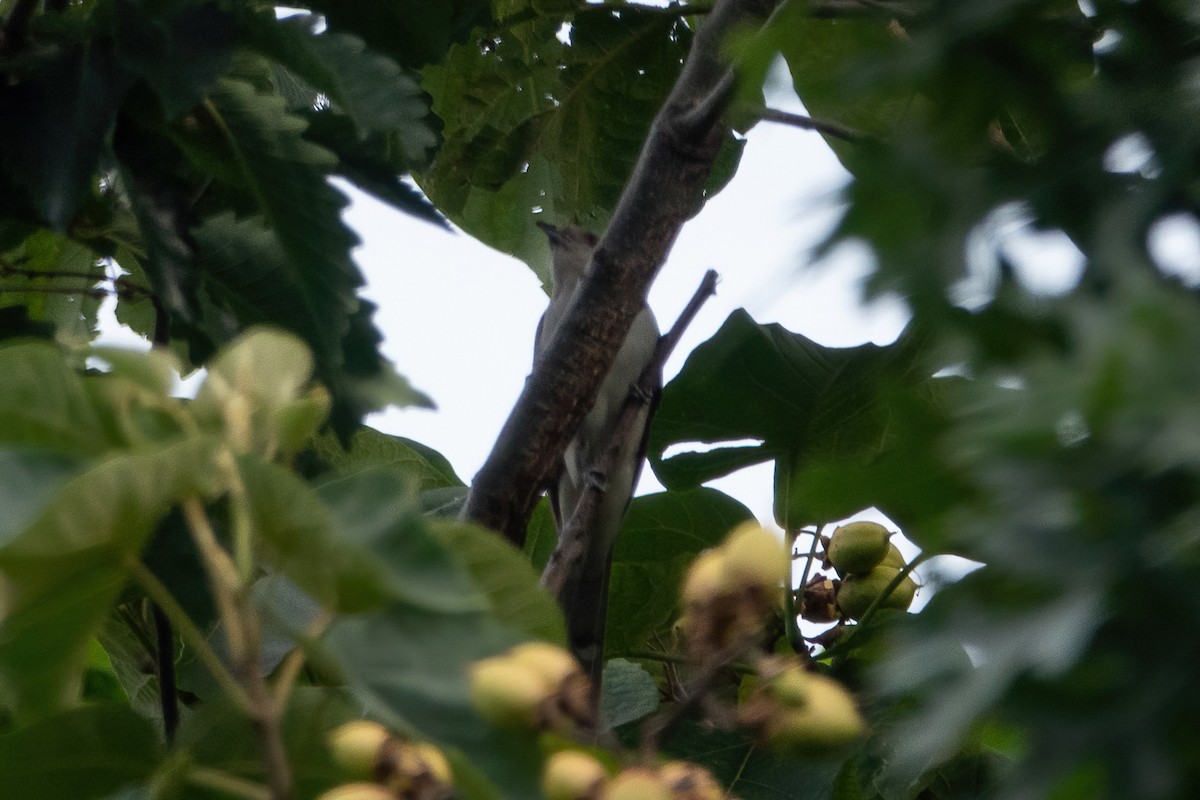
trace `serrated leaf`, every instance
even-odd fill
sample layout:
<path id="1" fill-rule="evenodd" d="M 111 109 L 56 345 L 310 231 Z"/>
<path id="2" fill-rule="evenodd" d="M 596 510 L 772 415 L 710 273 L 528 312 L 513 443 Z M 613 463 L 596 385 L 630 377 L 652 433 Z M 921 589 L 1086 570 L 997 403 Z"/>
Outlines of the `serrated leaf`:
<path id="1" fill-rule="evenodd" d="M 658 493 L 635 498 L 623 523 L 614 548 L 605 643 L 607 655 L 633 657 L 639 650 L 660 648 L 658 643 L 648 641 L 656 631 L 669 641 L 669 629 L 679 611 L 679 588 L 684 574 L 698 552 L 720 543 L 732 527 L 754 517 L 740 502 L 714 489 L 702 488 L 686 491 Z"/>
<path id="2" fill-rule="evenodd" d="M 273 59 L 326 95 L 337 110 L 346 114 L 358 129 L 360 137 L 369 132 L 389 130 L 396 132 L 409 159 L 419 164 L 425 153 L 436 145 L 436 140 L 426 121 L 429 111 L 419 86 L 390 59 L 368 50 L 360 38 L 331 30 L 319 32 L 322 23 L 319 17 L 300 15 L 277 21 L 273 14 L 248 17 L 242 24 L 243 32 L 250 36 L 252 47 Z"/>
<path id="3" fill-rule="evenodd" d="M 158 736 L 147 721 L 124 705 L 93 705 L 65 712 L 28 727 L 0 737 L 0 783 L 7 796 L 14 798 L 41 798 L 45 800 L 89 800 L 108 797 L 125 785 L 150 779 L 162 756 Z"/>

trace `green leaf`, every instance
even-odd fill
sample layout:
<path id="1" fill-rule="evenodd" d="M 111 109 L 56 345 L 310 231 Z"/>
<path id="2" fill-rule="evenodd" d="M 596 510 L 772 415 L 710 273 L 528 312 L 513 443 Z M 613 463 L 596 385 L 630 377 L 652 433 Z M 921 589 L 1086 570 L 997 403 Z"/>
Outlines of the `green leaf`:
<path id="1" fill-rule="evenodd" d="M 197 105 L 214 82 L 228 67 L 234 52 L 235 41 L 233 19 L 228 13 L 212 4 L 173 3 L 153 9 L 132 0 L 117 0 L 111 4 L 111 22 L 117 58 L 141 80 L 145 81 L 155 93 L 167 118 L 177 118 Z"/>
<path id="2" fill-rule="evenodd" d="M 108 797 L 126 785 L 147 780 L 162 757 L 158 737 L 148 722 L 123 705 L 93 705 L 62 713 L 20 730 L 0 737 L 0 784 L 6 795 L 15 798 L 43 798 L 47 800 L 85 800 Z"/>
<path id="3" fill-rule="evenodd" d="M 470 800 L 539 796 L 537 785 L 542 757 L 534 737 L 495 728 L 476 714 L 468 699 L 468 668 L 476 661 L 502 652 L 517 642 L 517 635 L 496 625 L 485 612 L 438 612 L 404 603 L 394 603 L 383 610 L 336 621 L 325 639 L 330 653 L 336 655 L 350 688 L 361 698 L 369 714 L 399 728 L 417 732 L 439 744 L 459 749 L 466 759 L 455 763 L 471 773 L 470 782 L 477 787 Z"/>
<path id="4" fill-rule="evenodd" d="M 354 433 L 347 449 L 331 434 L 322 435 L 315 441 L 315 449 L 319 457 L 340 474 L 348 475 L 374 468 L 385 468 L 405 475 L 422 492 L 438 488 L 465 486 L 447 459 L 437 451 L 413 440 L 383 433 L 370 427 L 363 427 Z"/>
<path id="5" fill-rule="evenodd" d="M 733 469 L 773 458 L 784 465 L 786 480 L 777 480 L 777 487 L 789 487 L 795 473 L 817 459 L 863 466 L 890 448 L 895 414 L 883 400 L 890 388 L 920 385 L 931 374 L 915 338 L 909 335 L 886 347 L 869 344 L 851 348 L 829 348 L 776 325 L 756 325 L 745 311 L 735 311 L 712 339 L 693 350 L 680 374 L 666 388 L 650 434 L 649 455 L 657 476 L 668 486 L 683 488 L 724 475 Z M 824 519 L 814 513 L 823 510 L 816 502 L 807 504 L 792 491 L 776 491 L 776 518 L 788 529 Z M 666 458 L 663 453 L 671 444 L 737 442 L 748 438 L 762 441 L 756 448 L 739 445 Z"/>
<path id="6" fill-rule="evenodd" d="M 420 510 L 413 487 L 403 476 L 381 469 L 372 469 L 323 483 L 315 493 L 332 513 L 339 548 L 352 548 L 369 555 L 375 577 L 368 581 L 369 572 L 358 579 L 385 587 L 389 598 L 400 599 L 417 607 L 450 613 L 479 611 L 488 608 L 488 603 L 460 561 L 430 529 Z M 309 569 L 326 570 L 327 566 L 317 561 Z"/>
<path id="7" fill-rule="evenodd" d="M 29 200 L 44 220 L 56 231 L 65 231 L 92 186 L 119 110 L 132 79 L 113 55 L 110 42 L 98 41 L 41 50 L 0 88 L 0 168 L 29 192 Z"/>
<path id="8" fill-rule="evenodd" d="M 754 517 L 743 504 L 714 489 L 702 488 L 686 491 L 658 493 L 634 499 L 614 547 L 605 643 L 608 656 L 635 657 L 639 649 L 661 650 L 662 646 L 656 639 L 671 641 L 670 628 L 679 612 L 679 591 L 684 573 L 699 552 L 720 543 L 732 527 Z"/>
<path id="9" fill-rule="evenodd" d="M 26 529 L 43 510 L 65 483 L 83 469 L 83 462 L 59 453 L 36 450 L 12 449 L 0 449 L 0 507 L 5 511 L 0 517 L 0 548 Z"/>
<path id="10" fill-rule="evenodd" d="M 656 711 L 659 706 L 659 689 L 653 678 L 640 666 L 630 661 L 615 658 L 608 660 L 604 666 L 602 682 L 601 717 L 609 727 L 615 728 L 638 720 Z"/>
<path id="11" fill-rule="evenodd" d="M 13 343 L 0 349 L 0 373 L 6 377 L 0 384 L 0 440 L 11 445 L 28 445 L 82 456 L 99 454 L 111 444 L 99 412 L 79 376 L 56 347 L 42 342 Z"/>
<path id="12" fill-rule="evenodd" d="M 4 265 L 0 270 L 0 308 L 15 306 L 25 307 L 29 321 L 51 323 L 54 327 L 56 340 L 67 347 L 85 346 L 95 335 L 101 293 L 93 288 L 105 278 L 105 270 L 93 250 L 43 229 L 29 236 L 19 246 L 3 254 Z"/>
<path id="13" fill-rule="evenodd" d="M 330 30 L 318 32 L 322 20 L 314 16 L 294 16 L 280 21 L 272 14 L 250 16 L 242 22 L 242 29 L 250 38 L 252 47 L 275 60 L 328 97 L 336 109 L 349 117 L 358 129 L 360 136 L 373 131 L 394 130 L 405 152 L 414 163 L 424 160 L 424 152 L 436 146 L 436 140 L 426 121 L 429 109 L 416 82 L 403 73 L 394 61 L 366 49 L 360 38 Z"/>
<path id="14" fill-rule="evenodd" d="M 99 629 L 125 582 L 122 558 L 135 557 L 169 506 L 188 496 L 203 495 L 214 491 L 213 441 L 198 439 L 111 457 L 64 483 L 52 501 L 26 529 L 0 546 L 0 571 L 6 584 L 7 612 L 0 624 L 0 691 L 17 714 L 30 717 L 48 714 L 67 702 L 83 667 L 87 644 Z"/>
<path id="15" fill-rule="evenodd" d="M 539 577 L 523 554 L 503 538 L 488 530 L 450 520 L 436 520 L 430 523 L 434 535 L 465 564 L 478 586 L 489 597 L 493 617 L 503 625 L 533 637 L 566 646 L 565 622 L 555 600 L 539 583 Z"/>
<path id="16" fill-rule="evenodd" d="M 372 49 L 389 55 L 403 65 L 414 69 L 442 61 L 451 43 L 465 41 L 475 26 L 488 26 L 491 22 L 490 3 L 486 0 L 456 0 L 452 2 L 429 3 L 424 0 L 316 0 L 307 6 L 323 15 L 332 29 L 353 34 L 365 40 Z"/>

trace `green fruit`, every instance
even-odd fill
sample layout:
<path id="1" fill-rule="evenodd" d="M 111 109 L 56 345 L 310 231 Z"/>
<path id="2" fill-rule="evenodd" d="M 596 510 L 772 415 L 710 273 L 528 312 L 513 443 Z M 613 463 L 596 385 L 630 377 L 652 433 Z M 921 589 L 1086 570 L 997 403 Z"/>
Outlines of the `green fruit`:
<path id="1" fill-rule="evenodd" d="M 797 667 L 792 667 L 772 679 L 768 685 L 768 691 L 782 706 L 792 708 L 802 707 L 807 701 L 809 676 L 805 671 Z"/>
<path id="2" fill-rule="evenodd" d="M 892 567 L 898 570 L 906 566 L 907 562 L 901 551 L 897 548 L 895 544 L 889 544 L 885 555 L 879 565 Z"/>
<path id="3" fill-rule="evenodd" d="M 602 764 L 590 754 L 575 750 L 565 750 L 554 753 L 547 761 L 543 771 L 542 788 L 548 800 L 577 800 L 596 796 L 599 788 L 608 777 Z"/>
<path id="4" fill-rule="evenodd" d="M 316 800 L 395 800 L 393 793 L 381 785 L 372 783 L 353 783 L 339 786 L 329 790 L 319 796 Z"/>
<path id="5" fill-rule="evenodd" d="M 566 649 L 544 642 L 526 642 L 512 648 L 508 654 L 510 659 L 525 666 L 541 677 L 546 683 L 548 689 L 552 691 L 557 690 L 568 675 L 581 670 L 579 663 Z"/>
<path id="6" fill-rule="evenodd" d="M 827 551 L 828 558 L 839 574 L 843 575 L 866 573 L 882 562 L 888 552 L 890 534 L 885 527 L 875 522 L 861 521 L 838 527 L 832 535 Z"/>
<path id="7" fill-rule="evenodd" d="M 671 761 L 662 765 L 659 770 L 659 778 L 668 788 L 674 800 L 724 800 L 726 794 L 722 786 L 707 769 L 699 765 L 684 761 Z"/>
<path id="8" fill-rule="evenodd" d="M 721 548 L 724 554 L 723 583 L 727 589 L 736 591 L 752 587 L 776 588 L 786 580 L 791 571 L 791 558 L 780 538 L 753 522 L 747 522 L 738 526 L 729 534 Z"/>
<path id="9" fill-rule="evenodd" d="M 605 800 L 673 800 L 672 792 L 663 781 L 661 777 L 654 772 L 641 768 L 632 768 L 622 772 L 612 779 L 607 790 L 604 795 Z"/>
<path id="10" fill-rule="evenodd" d="M 897 568 L 881 565 L 864 575 L 849 575 L 842 583 L 837 594 L 837 604 L 844 614 L 851 619 L 859 619 L 882 593 L 899 572 Z M 901 610 L 907 610 L 915 595 L 917 585 L 910 576 L 906 576 L 882 604 L 882 608 Z"/>
<path id="11" fill-rule="evenodd" d="M 484 718 L 498 725 L 512 727 L 532 727 L 536 725 L 538 707 L 552 693 L 543 677 L 527 666 L 505 656 L 485 659 L 472 665 L 470 673 L 470 694 L 471 702 Z"/>
<path id="12" fill-rule="evenodd" d="M 842 685 L 827 676 L 813 674 L 809 676 L 807 700 L 803 708 L 798 710 L 783 710 L 769 723 L 767 736 L 773 744 L 796 755 L 814 755 L 845 746 L 863 733 L 865 726 L 851 695 Z"/>
<path id="13" fill-rule="evenodd" d="M 389 731 L 383 726 L 376 722 L 365 720 L 356 720 L 341 725 L 329 734 L 328 741 L 334 762 L 348 774 L 357 777 L 371 777 L 374 773 L 376 764 L 382 748 L 391 737 Z"/>

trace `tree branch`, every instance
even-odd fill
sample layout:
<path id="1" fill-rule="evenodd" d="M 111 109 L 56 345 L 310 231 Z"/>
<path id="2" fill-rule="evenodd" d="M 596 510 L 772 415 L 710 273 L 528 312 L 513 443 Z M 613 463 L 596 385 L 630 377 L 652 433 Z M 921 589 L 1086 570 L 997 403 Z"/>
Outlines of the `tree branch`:
<path id="1" fill-rule="evenodd" d="M 528 517 L 567 444 L 595 400 L 598 390 L 682 225 L 701 205 L 705 185 L 730 127 L 720 117 L 729 100 L 728 66 L 719 57 L 726 36 L 733 27 L 764 21 L 779 0 L 720 0 L 698 31 L 683 70 L 653 124 L 634 171 L 599 242 L 575 300 L 554 341 L 539 360 L 486 463 L 477 474 L 462 517 L 502 533 L 514 543 L 523 544 Z"/>

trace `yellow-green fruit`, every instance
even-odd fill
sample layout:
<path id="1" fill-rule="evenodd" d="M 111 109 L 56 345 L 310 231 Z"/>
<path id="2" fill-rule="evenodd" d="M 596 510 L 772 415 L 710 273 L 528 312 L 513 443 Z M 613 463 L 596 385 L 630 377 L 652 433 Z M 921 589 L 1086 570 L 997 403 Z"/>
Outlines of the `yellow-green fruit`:
<path id="1" fill-rule="evenodd" d="M 864 573 L 868 572 L 882 561 L 887 554 L 890 535 L 886 528 L 874 522 L 860 521 L 838 527 L 832 535 L 827 550 L 829 561 L 841 575 Z"/>
<path id="2" fill-rule="evenodd" d="M 372 783 L 353 783 L 339 786 L 322 793 L 316 800 L 395 800 L 393 793 L 381 785 Z"/>
<path id="3" fill-rule="evenodd" d="M 837 595 L 837 604 L 844 614 L 851 619 L 859 619 L 882 593 L 899 572 L 896 568 L 881 565 L 864 575 L 850 575 L 842 582 Z M 911 577 L 906 576 L 880 606 L 884 609 L 906 610 L 914 598 L 917 586 Z"/>
<path id="4" fill-rule="evenodd" d="M 543 771 L 542 788 L 548 800 L 579 800 L 596 797 L 607 776 L 603 765 L 594 757 L 587 753 L 574 750 L 565 750 L 554 753 L 547 761 Z"/>
<path id="5" fill-rule="evenodd" d="M 898 570 L 906 566 L 907 562 L 900 550 L 893 544 L 889 544 L 886 553 L 878 566 L 885 566 L 892 567 Z"/>
<path id="6" fill-rule="evenodd" d="M 729 534 L 722 546 L 724 554 L 723 584 L 730 589 L 748 588 L 752 586 L 771 588 L 778 586 L 789 576 L 792 561 L 780 538 L 753 522 L 748 522 L 738 526 Z"/>
<path id="7" fill-rule="evenodd" d="M 685 577 L 681 594 L 685 607 L 706 604 L 722 591 L 725 557 L 721 551 L 713 549 L 701 552 L 689 568 Z"/>
<path id="8" fill-rule="evenodd" d="M 366 720 L 358 720 L 343 724 L 329 734 L 328 741 L 334 762 L 348 774 L 358 777 L 372 777 L 382 747 L 391 736 L 388 730 L 377 722 Z"/>
<path id="9" fill-rule="evenodd" d="M 414 745 L 415 750 L 430 775 L 437 783 L 445 785 L 453 785 L 453 774 L 450 765 L 443 752 L 436 746 L 426 742 L 422 742 Z"/>
<path id="10" fill-rule="evenodd" d="M 553 691 L 559 687 L 566 676 L 581 669 L 577 660 L 566 649 L 544 642 L 528 642 L 513 647 L 508 654 L 510 659 L 525 666 L 541 677 L 545 681 L 548 688 Z"/>
<path id="11" fill-rule="evenodd" d="M 604 796 L 604 800 L 674 800 L 671 791 L 657 773 L 641 768 L 632 768 L 622 772 L 612 779 Z"/>
<path id="12" fill-rule="evenodd" d="M 791 667 L 771 680 L 767 689 L 771 696 L 777 700 L 782 706 L 790 708 L 800 708 L 806 703 L 809 689 L 809 674 L 797 667 Z"/>
<path id="13" fill-rule="evenodd" d="M 683 761 L 670 761 L 659 768 L 659 777 L 668 788 L 674 800 L 724 800 L 726 793 L 710 772 L 699 765 Z"/>
<path id="14" fill-rule="evenodd" d="M 539 706 L 551 693 L 544 678 L 531 668 L 510 658 L 502 656 L 485 659 L 473 665 L 470 672 L 470 696 L 472 703 L 484 718 L 498 725 L 512 727 L 532 727 L 536 722 L 536 713 Z"/>
<path id="15" fill-rule="evenodd" d="M 781 748 L 800 755 L 817 754 L 844 746 L 862 734 L 865 726 L 850 693 L 836 681 L 823 675 L 813 674 L 809 676 L 807 698 L 803 708 L 796 710 L 782 710 L 768 725 L 768 737 L 772 743 Z"/>

